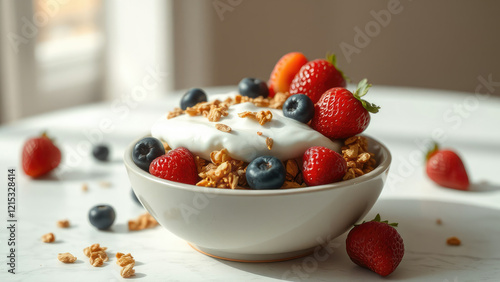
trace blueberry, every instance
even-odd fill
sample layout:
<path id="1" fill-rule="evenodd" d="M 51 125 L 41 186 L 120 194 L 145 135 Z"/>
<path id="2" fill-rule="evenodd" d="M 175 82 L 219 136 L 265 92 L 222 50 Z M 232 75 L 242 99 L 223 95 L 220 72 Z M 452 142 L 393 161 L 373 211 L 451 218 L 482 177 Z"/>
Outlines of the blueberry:
<path id="1" fill-rule="evenodd" d="M 247 96 L 251 98 L 256 98 L 260 96 L 267 98 L 269 94 L 269 90 L 267 84 L 263 81 L 258 79 L 252 78 L 245 78 L 240 81 L 240 82 L 238 86 L 239 93 L 244 96 Z"/>
<path id="2" fill-rule="evenodd" d="M 280 160 L 272 156 L 262 156 L 253 160 L 248 166 L 246 172 L 246 176 L 247 182 L 252 189 L 277 189 L 281 187 L 285 181 L 286 171 L 284 166 Z"/>
<path id="3" fill-rule="evenodd" d="M 132 188 L 131 191 L 131 196 L 135 202 L 142 206 L 142 205 L 139 200 L 134 191 L 133 190 Z"/>
<path id="4" fill-rule="evenodd" d="M 182 96 L 180 104 L 181 109 L 184 110 L 188 108 L 188 107 L 192 107 L 201 102 L 207 102 L 207 96 L 205 92 L 201 89 L 197 88 L 194 88 L 189 90 Z"/>
<path id="5" fill-rule="evenodd" d="M 287 99 L 283 105 L 283 113 L 285 117 L 291 118 L 303 123 L 307 123 L 313 118 L 314 114 L 314 104 L 310 98 L 306 95 L 302 94 L 296 94 L 291 96 Z"/>
<path id="6" fill-rule="evenodd" d="M 103 144 L 100 144 L 93 147 L 92 153 L 95 158 L 100 161 L 107 161 L 109 156 L 109 153 L 110 151 L 108 146 Z"/>
<path id="7" fill-rule="evenodd" d="M 132 157 L 135 164 L 145 171 L 149 172 L 149 166 L 152 161 L 156 158 L 160 156 L 165 154 L 165 150 L 163 145 L 161 141 L 153 137 L 146 137 L 136 143 L 133 150 Z"/>
<path id="8" fill-rule="evenodd" d="M 88 216 L 89 218 L 90 223 L 95 227 L 100 230 L 104 230 L 109 228 L 114 223 L 116 216 L 114 209 L 109 205 L 105 205 L 103 204 L 101 205 L 97 205 L 90 209 Z"/>

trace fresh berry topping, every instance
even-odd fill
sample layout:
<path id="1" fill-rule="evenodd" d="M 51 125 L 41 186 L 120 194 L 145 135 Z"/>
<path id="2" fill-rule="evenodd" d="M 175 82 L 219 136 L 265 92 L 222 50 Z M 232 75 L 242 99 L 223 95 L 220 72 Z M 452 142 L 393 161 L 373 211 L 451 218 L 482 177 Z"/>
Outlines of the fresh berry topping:
<path id="1" fill-rule="evenodd" d="M 307 123 L 311 120 L 314 115 L 314 104 L 310 98 L 306 95 L 302 94 L 296 94 L 291 96 L 287 99 L 283 105 L 283 113 L 285 117 L 291 118 L 303 123 Z"/>
<path id="2" fill-rule="evenodd" d="M 150 163 L 149 172 L 153 175 L 164 179 L 187 184 L 196 184 L 198 180 L 198 175 L 196 163 L 194 157 L 190 151 L 182 146 L 176 149 L 168 152 L 168 153 L 157 158 Z"/>
<path id="3" fill-rule="evenodd" d="M 338 153 L 325 147 L 315 146 L 306 150 L 303 156 L 303 175 L 305 183 L 309 186 L 313 186 L 327 184 L 342 180 L 347 171 L 347 164 L 345 159 Z"/>
<path id="4" fill-rule="evenodd" d="M 324 92 L 334 87 L 346 87 L 346 81 L 341 71 L 336 68 L 336 60 L 335 55 L 329 55 L 327 59 L 319 59 L 309 62 L 302 66 L 302 67 L 292 80 L 289 91 L 291 95 L 302 93 L 310 97 L 313 102 L 316 103 Z"/>
<path id="5" fill-rule="evenodd" d="M 470 184 L 466 169 L 461 159 L 458 154 L 451 150 L 440 150 L 436 143 L 434 149 L 429 152 L 427 158 L 426 171 L 429 178 L 439 185 L 445 187 L 460 190 L 468 190 Z"/>
<path id="6" fill-rule="evenodd" d="M 269 90 L 267 84 L 263 81 L 258 79 L 252 78 L 245 78 L 240 81 L 240 82 L 238 86 L 239 93 L 244 96 L 247 96 L 251 98 L 256 98 L 260 96 L 264 97 L 262 98 L 267 98 L 269 94 Z"/>
<path id="7" fill-rule="evenodd" d="M 201 89 L 197 88 L 195 88 L 188 90 L 182 97 L 180 102 L 180 106 L 182 110 L 186 110 L 188 107 L 192 107 L 199 103 L 203 102 L 207 102 L 207 96 L 205 92 Z"/>
<path id="8" fill-rule="evenodd" d="M 315 111 L 314 116 L 311 122 L 311 127 L 326 136 L 333 139 L 346 138 L 356 135 L 364 131 L 368 126 L 370 122 L 370 116 L 369 111 L 373 113 L 378 112 L 379 107 L 366 101 L 361 99 L 366 93 L 371 85 L 367 84 L 366 80 L 362 80 L 358 86 L 358 90 L 354 94 L 344 88 L 333 88 L 325 92 L 315 106 Z"/>
<path id="9" fill-rule="evenodd" d="M 105 230 L 109 228 L 114 223 L 116 216 L 114 209 L 109 205 L 103 205 L 97 205 L 91 208 L 88 215 L 90 223 L 95 227 L 100 230 Z"/>
<path id="10" fill-rule="evenodd" d="M 93 147 L 92 153 L 95 158 L 100 161 L 107 161 L 109 156 L 109 148 L 108 146 L 103 144 L 100 144 Z"/>
<path id="11" fill-rule="evenodd" d="M 349 233 L 346 240 L 346 249 L 348 254 L 352 261 L 360 266 L 367 268 L 377 273 L 382 276 L 386 276 L 392 273 L 397 267 L 401 261 L 404 255 L 404 247 L 403 240 L 400 235 L 393 226 L 397 226 L 396 223 L 390 224 L 386 221 L 380 221 L 380 215 L 377 215 L 374 220 L 355 226 Z"/>
<path id="12" fill-rule="evenodd" d="M 24 172 L 29 176 L 35 178 L 46 174 L 58 167 L 61 160 L 61 153 L 58 147 L 55 146 L 51 139 L 50 140 L 44 132 L 41 137 L 31 138 L 24 145 L 22 151 L 22 164 Z"/>
<path id="13" fill-rule="evenodd" d="M 299 52 L 293 52 L 286 54 L 281 58 L 274 67 L 273 71 L 271 73 L 270 78 L 268 82 L 270 92 L 268 97 L 273 97 L 275 93 L 283 92 L 281 93 L 289 92 L 291 82 L 302 66 L 308 62 L 307 58 L 303 54 Z"/>
<path id="14" fill-rule="evenodd" d="M 130 189 L 130 193 L 132 198 L 134 201 L 135 202 L 142 206 L 142 205 L 139 200 L 133 189 Z"/>
<path id="15" fill-rule="evenodd" d="M 149 171 L 149 167 L 151 162 L 158 157 L 165 154 L 165 150 L 163 145 L 161 141 L 155 138 L 151 137 L 147 137 L 137 142 L 134 148 L 132 155 L 133 160 L 135 164 L 145 171 Z"/>
<path id="16" fill-rule="evenodd" d="M 286 175 L 286 171 L 284 166 L 280 160 L 275 157 L 271 156 L 261 156 L 254 159 L 247 167 L 246 174 L 246 178 L 248 185 L 249 183 L 250 188 L 259 190 L 266 189 L 279 189 L 284 183 Z"/>

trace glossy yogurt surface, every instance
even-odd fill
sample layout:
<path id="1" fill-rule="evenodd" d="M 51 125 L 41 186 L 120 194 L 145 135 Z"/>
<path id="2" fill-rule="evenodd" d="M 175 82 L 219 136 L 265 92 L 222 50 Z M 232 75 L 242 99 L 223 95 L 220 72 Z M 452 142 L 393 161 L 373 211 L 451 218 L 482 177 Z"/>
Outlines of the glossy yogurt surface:
<path id="1" fill-rule="evenodd" d="M 226 117 L 222 117 L 219 122 L 211 122 L 203 116 L 190 116 L 185 114 L 169 119 L 162 117 L 154 124 L 151 130 L 152 136 L 167 142 L 171 148 L 186 147 L 194 154 L 206 159 L 210 159 L 210 152 L 226 148 L 232 158 L 249 162 L 259 156 L 271 155 L 283 160 L 301 157 L 308 148 L 314 146 L 322 146 L 340 152 L 341 142 L 333 141 L 314 130 L 305 124 L 283 116 L 282 110 L 258 107 L 249 102 L 230 106 Z M 263 125 L 249 118 L 240 118 L 237 114 L 246 111 L 256 112 L 269 109 L 274 116 L 271 121 Z M 228 133 L 215 129 L 217 123 L 228 125 L 232 130 Z M 273 138 L 273 145 L 271 150 L 268 149 L 266 142 L 267 137 Z M 219 99 L 229 96 L 217 95 Z M 262 136 L 256 133 L 262 131 Z"/>

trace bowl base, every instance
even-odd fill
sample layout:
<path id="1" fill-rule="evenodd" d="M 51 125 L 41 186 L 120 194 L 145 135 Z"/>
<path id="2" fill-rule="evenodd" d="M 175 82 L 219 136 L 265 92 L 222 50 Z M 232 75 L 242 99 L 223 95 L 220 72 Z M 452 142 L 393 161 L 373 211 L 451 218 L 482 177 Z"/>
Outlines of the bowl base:
<path id="1" fill-rule="evenodd" d="M 195 250 L 201 253 L 214 258 L 226 260 L 230 261 L 243 262 L 259 263 L 272 262 L 278 262 L 283 261 L 290 260 L 303 257 L 309 255 L 313 253 L 314 248 L 310 248 L 308 249 L 291 252 L 282 253 L 274 254 L 246 254 L 225 252 L 223 251 L 200 247 L 188 242 L 189 245 Z"/>

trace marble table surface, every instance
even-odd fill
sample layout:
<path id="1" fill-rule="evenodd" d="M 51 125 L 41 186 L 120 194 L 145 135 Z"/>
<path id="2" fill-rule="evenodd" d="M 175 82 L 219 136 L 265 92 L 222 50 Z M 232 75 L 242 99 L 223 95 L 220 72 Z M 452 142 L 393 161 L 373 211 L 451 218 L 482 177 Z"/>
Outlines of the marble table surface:
<path id="1" fill-rule="evenodd" d="M 498 162 L 500 155 L 500 99 L 486 93 L 460 93 L 426 89 L 374 86 L 368 95 L 370 101 L 382 106 L 381 112 L 373 116 L 366 133 L 382 141 L 392 151 L 393 161 L 386 186 L 379 199 L 366 218 L 372 218 L 377 213 L 399 224 L 398 230 L 405 242 L 405 255 L 397 270 L 385 279 L 352 263 L 344 250 L 346 233 L 330 242 L 333 252 L 321 261 L 310 256 L 276 263 L 241 263 L 215 259 L 196 252 L 184 241 L 160 227 L 134 232 L 127 231 L 127 222 L 146 211 L 131 198 L 129 181 L 122 160 L 123 148 L 138 137 L 146 134 L 154 121 L 178 104 L 180 93 L 171 93 L 162 98 L 122 97 L 114 101 L 74 108 L 33 117 L 0 127 L 0 173 L 4 189 L 0 195 L 0 207 L 4 215 L 4 222 L 0 232 L 1 281 L 121 281 L 120 268 L 113 260 L 98 268 L 92 267 L 82 252 L 83 248 L 97 242 L 107 247 L 111 255 L 117 252 L 131 253 L 136 260 L 136 276 L 130 279 L 142 281 L 380 281 L 386 279 L 393 281 L 498 281 L 500 277 L 500 173 Z M 457 191 L 436 186 L 425 176 L 422 156 L 428 147 L 432 138 L 459 152 L 466 164 L 472 184 L 470 191 Z M 47 129 L 63 152 L 63 160 L 60 167 L 49 176 L 34 181 L 23 174 L 20 162 L 21 147 L 26 139 L 37 134 Z M 9 273 L 10 237 L 7 198 L 8 171 L 11 167 L 16 170 L 16 257 L 15 274 Z M 117 213 L 115 224 L 109 231 L 98 231 L 89 224 L 87 214 L 90 207 L 102 203 L 112 204 Z M 104 163 L 95 161 L 90 154 L 91 144 L 103 141 L 112 147 L 111 161 Z M 74 264 L 63 264 L 55 257 L 62 252 L 70 252 L 79 258 Z M 56 241 L 50 244 L 41 242 L 40 237 L 47 232 L 55 233 Z M 452 236 L 460 237 L 462 246 L 447 246 L 446 239 Z M 66 229 L 57 228 L 56 221 L 69 218 L 72 227 Z M 210 88 L 209 93 L 221 93 L 234 88 Z M 82 191 L 82 185 L 87 185 L 88 191 Z"/>

